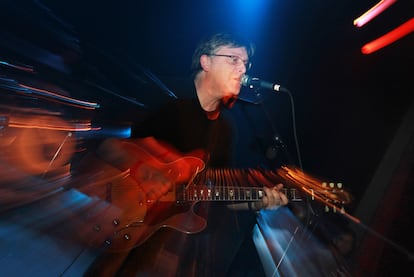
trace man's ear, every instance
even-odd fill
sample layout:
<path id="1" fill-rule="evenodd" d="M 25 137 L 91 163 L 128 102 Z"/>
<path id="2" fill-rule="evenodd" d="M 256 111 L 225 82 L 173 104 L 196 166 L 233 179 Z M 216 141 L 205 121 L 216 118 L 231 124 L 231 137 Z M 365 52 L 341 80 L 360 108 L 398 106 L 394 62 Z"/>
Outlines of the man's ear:
<path id="1" fill-rule="evenodd" d="M 204 54 L 200 56 L 200 64 L 203 70 L 205 71 L 209 71 L 210 65 L 211 60 L 209 59 L 208 55 L 206 55 Z"/>

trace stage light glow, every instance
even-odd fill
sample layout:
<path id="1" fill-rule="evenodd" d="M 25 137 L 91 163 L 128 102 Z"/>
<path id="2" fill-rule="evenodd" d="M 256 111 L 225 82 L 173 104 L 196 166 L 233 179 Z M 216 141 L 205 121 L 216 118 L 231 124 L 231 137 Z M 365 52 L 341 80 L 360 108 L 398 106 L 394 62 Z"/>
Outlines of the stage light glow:
<path id="1" fill-rule="evenodd" d="M 256 34 L 260 30 L 263 25 L 263 20 L 267 20 L 265 14 L 268 13 L 269 8 L 272 3 L 272 0 L 236 0 L 234 1 L 223 1 L 222 3 L 224 6 L 227 2 L 226 8 L 228 15 L 225 16 L 230 20 L 236 21 L 232 23 L 240 30 L 236 30 L 237 32 L 251 34 Z"/>

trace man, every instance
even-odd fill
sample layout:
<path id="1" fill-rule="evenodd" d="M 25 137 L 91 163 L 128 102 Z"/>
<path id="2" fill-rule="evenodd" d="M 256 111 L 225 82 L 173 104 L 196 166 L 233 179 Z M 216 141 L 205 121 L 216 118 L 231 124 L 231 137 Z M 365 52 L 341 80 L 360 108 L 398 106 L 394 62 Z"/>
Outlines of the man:
<path id="1" fill-rule="evenodd" d="M 98 152 L 103 159 L 123 170 L 130 169 L 131 175 L 139 183 L 146 195 L 147 200 L 156 202 L 161 199 L 178 183 L 190 180 L 205 168 L 217 169 L 232 166 L 232 154 L 234 144 L 233 125 L 223 113 L 233 106 L 241 89 L 241 78 L 250 67 L 250 59 L 254 53 L 254 46 L 227 33 L 218 33 L 200 43 L 193 54 L 192 67 L 192 80 L 187 89 L 180 90 L 178 99 L 172 99 L 134 128 L 132 133 L 133 143 L 111 139 L 104 142 Z M 180 276 L 214 276 L 232 274 L 232 263 L 244 240 L 250 235 L 254 222 L 255 210 L 276 208 L 289 202 L 281 191 L 283 184 L 275 184 L 275 187 L 264 187 L 262 200 L 251 204 L 239 203 L 203 202 L 194 207 L 196 213 L 206 218 L 207 226 L 202 232 L 188 235 L 183 232 L 160 230 L 136 249 L 132 251 L 119 271 L 120 276 L 128 276 L 136 273 L 169 274 Z M 218 186 L 226 185 L 226 179 L 212 176 Z M 203 163 L 192 162 L 182 157 L 196 157 Z M 152 163 L 145 163 L 149 159 L 142 156 L 151 157 Z M 155 258 L 148 258 L 147 254 L 153 254 Z M 169 170 L 164 169 L 170 165 Z"/>

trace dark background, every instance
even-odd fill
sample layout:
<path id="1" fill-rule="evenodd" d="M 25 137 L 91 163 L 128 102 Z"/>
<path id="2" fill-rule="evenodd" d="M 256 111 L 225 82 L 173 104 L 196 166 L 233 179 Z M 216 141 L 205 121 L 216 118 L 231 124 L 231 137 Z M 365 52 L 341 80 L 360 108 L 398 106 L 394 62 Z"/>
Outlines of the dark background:
<path id="1" fill-rule="evenodd" d="M 414 38 L 412 33 L 370 55 L 361 54 L 361 47 L 412 18 L 414 9 L 412 1 L 406 0 L 398 1 L 375 19 L 360 28 L 353 26 L 352 21 L 373 6 L 378 1 L 278 1 L 272 0 L 186 1 L 182 0 L 170 1 L 4 1 L 2 34 L 13 34 L 62 57 L 69 70 L 46 67 L 45 71 L 49 81 L 58 72 L 55 82 L 65 85 L 73 96 L 101 101 L 102 109 L 97 119 L 115 124 L 138 118 L 133 109 L 113 95 L 109 96 L 101 91 L 97 94 L 83 86 L 78 91 L 67 80 L 83 81 L 90 78 L 120 94 L 141 101 L 151 102 L 154 97 L 140 79 L 142 67 L 151 71 L 163 82 L 168 84 L 168 80 L 188 76 L 192 52 L 198 41 L 205 35 L 223 30 L 241 33 L 256 43 L 257 51 L 249 75 L 280 84 L 290 90 L 292 99 L 287 94 L 261 91 L 263 111 L 267 111 L 276 130 L 270 130 L 271 135 L 275 133 L 283 139 L 291 156 L 309 173 L 327 181 L 340 182 L 354 195 L 355 200 L 349 209 L 350 213 L 359 216 L 375 229 L 385 232 L 389 229 L 375 224 L 378 212 L 387 208 L 384 203 L 392 204 L 393 212 L 386 221 L 389 228 L 391 218 L 410 217 L 409 210 L 400 200 L 412 201 L 412 194 L 405 194 L 402 188 L 396 200 L 389 202 L 385 196 L 391 193 L 396 173 L 400 174 L 404 189 L 411 183 L 412 159 L 402 155 L 396 158 L 396 163 L 387 160 L 387 153 L 412 153 L 411 117 L 409 111 L 413 109 L 413 90 Z M 9 47 L 6 39 L 2 41 L 3 57 L 7 54 L 28 57 L 19 53 L 19 47 Z M 403 131 L 409 140 L 395 140 L 400 134 L 403 121 L 408 120 L 408 126 Z M 244 88 L 242 95 L 253 98 L 258 96 Z M 373 191 L 375 200 L 370 202 L 368 193 Z M 37 62 L 44 64 L 44 59 L 31 57 Z M 95 67 L 105 73 L 103 78 Z M 381 186 L 376 183 L 378 179 L 385 184 Z M 402 246 L 412 249 L 412 244 Z M 397 230 L 386 237 L 402 231 Z"/>

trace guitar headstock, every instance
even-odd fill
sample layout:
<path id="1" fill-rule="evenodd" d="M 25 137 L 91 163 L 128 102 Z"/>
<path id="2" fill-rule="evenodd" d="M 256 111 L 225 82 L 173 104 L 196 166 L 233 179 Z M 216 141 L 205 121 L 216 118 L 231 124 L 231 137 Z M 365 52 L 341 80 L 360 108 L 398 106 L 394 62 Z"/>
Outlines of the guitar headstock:
<path id="1" fill-rule="evenodd" d="M 344 206 L 352 202 L 352 197 L 350 193 L 345 190 L 342 182 L 337 182 L 339 183 L 322 181 L 296 168 L 282 167 L 276 172 L 288 183 L 287 185 L 297 188 L 308 196 L 311 200 L 315 200 L 325 205 L 325 211 L 341 212 L 345 212 Z"/>
<path id="2" fill-rule="evenodd" d="M 348 192 L 345 191 L 344 187 L 342 182 L 322 182 L 322 187 L 330 190 L 332 194 L 333 194 L 339 197 L 336 199 L 329 199 L 330 202 L 326 203 L 325 204 L 324 208 L 325 212 L 329 212 L 331 211 L 334 213 L 339 212 L 344 213 L 345 211 L 345 205 L 349 204 L 351 202 L 351 198 Z"/>

